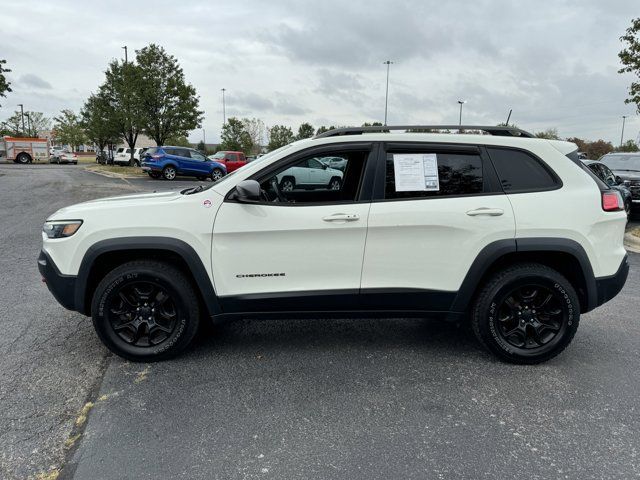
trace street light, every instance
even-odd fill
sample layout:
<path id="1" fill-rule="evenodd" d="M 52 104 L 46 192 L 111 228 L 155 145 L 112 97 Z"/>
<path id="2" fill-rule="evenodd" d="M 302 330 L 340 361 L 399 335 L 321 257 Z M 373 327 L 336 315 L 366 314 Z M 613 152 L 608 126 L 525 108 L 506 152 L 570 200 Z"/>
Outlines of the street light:
<path id="1" fill-rule="evenodd" d="M 23 104 L 18 104 L 19 107 L 20 105 L 21 111 L 21 118 L 22 128 L 22 132 L 24 135 L 25 128 L 24 117 L 24 113 Z"/>
<path id="2" fill-rule="evenodd" d="M 222 97 L 223 115 L 223 127 L 226 123 L 226 115 L 225 98 L 225 94 L 226 88 L 223 88 L 221 89 L 222 93 Z"/>
<path id="3" fill-rule="evenodd" d="M 466 102 L 466 100 L 458 100 L 458 104 L 460 105 L 459 116 L 459 126 L 463 125 L 462 124 L 462 112 L 463 106 Z"/>
<path id="4" fill-rule="evenodd" d="M 627 117 L 626 115 L 623 115 L 622 118 L 623 119 L 622 128 L 620 144 L 621 147 L 623 144 L 623 139 L 624 135 L 625 121 Z"/>
<path id="5" fill-rule="evenodd" d="M 120 48 L 124 49 L 125 55 L 125 63 L 129 62 L 128 61 L 128 47 L 126 46 L 124 46 Z"/>
<path id="6" fill-rule="evenodd" d="M 387 66 L 386 79 L 386 84 L 385 105 L 384 124 L 386 127 L 387 123 L 388 100 L 389 80 L 389 75 L 390 65 L 394 63 L 394 62 L 388 60 L 382 63 Z"/>

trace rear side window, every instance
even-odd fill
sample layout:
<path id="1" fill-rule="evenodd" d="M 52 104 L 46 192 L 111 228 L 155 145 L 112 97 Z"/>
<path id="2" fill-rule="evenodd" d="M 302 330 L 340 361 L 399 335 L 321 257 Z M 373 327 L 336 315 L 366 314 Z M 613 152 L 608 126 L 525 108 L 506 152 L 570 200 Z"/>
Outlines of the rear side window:
<path id="1" fill-rule="evenodd" d="M 423 198 L 445 196 L 456 196 L 478 194 L 483 193 L 484 189 L 482 158 L 476 154 L 448 153 L 390 153 L 386 157 L 386 170 L 385 199 Z M 424 180 L 419 179 L 419 175 L 424 175 Z"/>
<path id="2" fill-rule="evenodd" d="M 552 174 L 548 167 L 543 164 L 539 159 L 523 151 L 518 150 L 495 148 L 487 148 L 488 151 L 496 170 L 503 189 L 506 193 L 514 193 L 547 190 L 558 188 L 560 184 L 559 180 Z"/>

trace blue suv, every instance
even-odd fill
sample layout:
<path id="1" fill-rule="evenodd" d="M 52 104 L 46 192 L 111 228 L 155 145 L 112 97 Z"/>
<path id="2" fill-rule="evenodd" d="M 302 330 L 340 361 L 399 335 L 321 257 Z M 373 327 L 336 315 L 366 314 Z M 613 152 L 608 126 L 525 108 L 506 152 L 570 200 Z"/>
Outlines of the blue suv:
<path id="1" fill-rule="evenodd" d="M 194 176 L 201 180 L 210 178 L 215 182 L 227 174 L 226 165 L 209 159 L 196 150 L 184 147 L 166 146 L 148 148 L 143 157 L 141 165 L 142 170 L 148 173 L 150 177 L 157 179 L 162 177 L 167 180 L 173 180 L 177 175 Z"/>

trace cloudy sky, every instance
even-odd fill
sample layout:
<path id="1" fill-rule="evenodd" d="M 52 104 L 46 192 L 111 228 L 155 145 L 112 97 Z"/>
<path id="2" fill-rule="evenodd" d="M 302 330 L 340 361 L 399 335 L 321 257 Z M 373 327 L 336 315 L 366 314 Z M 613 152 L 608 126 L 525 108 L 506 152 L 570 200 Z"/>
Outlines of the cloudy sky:
<path id="1" fill-rule="evenodd" d="M 366 121 L 384 120 L 385 60 L 391 59 L 388 124 L 458 123 L 458 99 L 465 99 L 463 123 L 494 124 L 505 120 L 512 107 L 512 121 L 531 132 L 555 126 L 561 135 L 620 142 L 621 115 L 628 115 L 625 139 L 638 137 L 640 122 L 633 106 L 623 104 L 632 77 L 618 74 L 619 37 L 639 13 L 637 0 L 557 0 L 391 1 L 329 0 L 213 1 L 113 0 L 108 2 L 59 0 L 54 2 L 2 0 L 0 27 L 0 57 L 7 60 L 14 92 L 0 102 L 0 120 L 4 120 L 20 102 L 29 110 L 40 111 L 51 117 L 64 108 L 79 109 L 88 95 L 101 83 L 109 60 L 123 56 L 122 46 L 127 44 L 130 54 L 149 43 L 158 43 L 179 59 L 188 81 L 195 86 L 201 99 L 207 143 L 218 140 L 222 119 L 221 87 L 227 88 L 227 115 L 259 117 L 268 125 L 280 123 L 296 127 L 305 120 L 315 125 L 359 125 Z M 202 139 L 201 130 L 190 134 L 193 141 Z"/>

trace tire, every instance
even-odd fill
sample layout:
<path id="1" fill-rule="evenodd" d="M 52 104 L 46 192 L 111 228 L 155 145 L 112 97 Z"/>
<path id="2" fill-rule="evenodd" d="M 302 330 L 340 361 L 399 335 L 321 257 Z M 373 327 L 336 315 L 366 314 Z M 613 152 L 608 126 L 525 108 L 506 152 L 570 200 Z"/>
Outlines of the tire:
<path id="1" fill-rule="evenodd" d="M 204 176 L 197 176 L 197 178 L 196 176 L 197 180 L 204 181 L 206 181 L 208 177 Z"/>
<path id="2" fill-rule="evenodd" d="M 160 178 L 162 174 L 157 172 L 148 172 L 148 174 L 151 178 L 155 179 L 159 179 Z"/>
<path id="3" fill-rule="evenodd" d="M 215 181 L 219 180 L 224 177 L 224 172 L 219 168 L 214 168 L 210 176 L 211 180 L 215 182 Z"/>
<path id="4" fill-rule="evenodd" d="M 163 169 L 162 174 L 163 178 L 167 180 L 174 180 L 177 174 L 175 167 L 171 166 L 168 166 Z"/>
<path id="5" fill-rule="evenodd" d="M 109 272 L 99 283 L 94 293 L 91 308 L 92 319 L 97 335 L 109 350 L 127 360 L 145 362 L 160 361 L 176 355 L 185 349 L 191 342 L 198 330 L 200 316 L 198 299 L 190 282 L 180 270 L 169 264 L 157 261 L 140 260 L 126 263 Z"/>
<path id="6" fill-rule="evenodd" d="M 341 189 L 342 185 L 341 179 L 337 177 L 333 177 L 330 181 L 328 187 L 328 189 L 334 191 L 338 191 Z"/>
<path id="7" fill-rule="evenodd" d="M 31 162 L 31 158 L 27 153 L 21 152 L 16 158 L 16 162 L 19 163 L 23 164 L 27 164 Z"/>
<path id="8" fill-rule="evenodd" d="M 502 360 L 512 363 L 523 364 L 537 364 L 553 358 L 564 350 L 572 340 L 578 328 L 580 315 L 580 307 L 578 297 L 571 283 L 557 271 L 543 265 L 534 263 L 524 263 L 511 266 L 494 274 L 480 291 L 474 303 L 471 322 L 475 335 L 483 346 Z"/>
<path id="9" fill-rule="evenodd" d="M 136 167 L 140 167 L 141 165 L 140 161 L 138 160 L 134 160 L 133 162 L 133 166 Z"/>
<path id="10" fill-rule="evenodd" d="M 280 190 L 283 192 L 291 192 L 295 189 L 296 183 L 294 178 L 290 177 L 286 177 L 281 180 L 280 185 Z"/>

